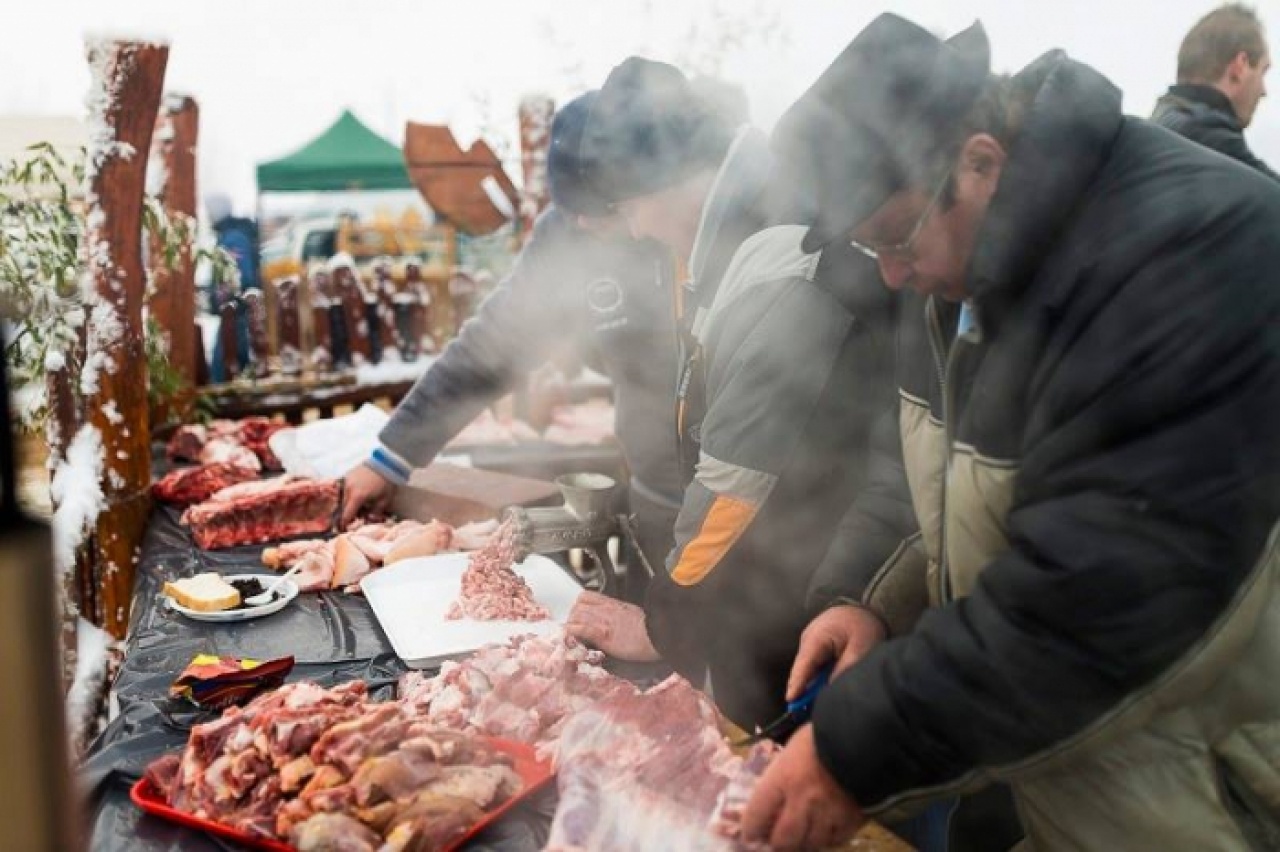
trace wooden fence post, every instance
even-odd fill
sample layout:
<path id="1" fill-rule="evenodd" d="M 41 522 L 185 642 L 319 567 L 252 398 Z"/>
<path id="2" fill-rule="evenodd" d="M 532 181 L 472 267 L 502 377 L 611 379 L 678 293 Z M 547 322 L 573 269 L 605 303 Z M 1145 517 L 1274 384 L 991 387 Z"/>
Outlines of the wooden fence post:
<path id="1" fill-rule="evenodd" d="M 86 241 L 92 285 L 85 370 L 81 378 L 88 420 L 102 435 L 104 508 L 97 518 L 94 551 L 99 596 L 95 620 L 116 637 L 123 637 L 127 629 L 136 563 L 150 508 L 151 463 L 147 381 L 142 312 L 145 290 L 141 237 L 142 214 L 147 158 L 161 96 L 169 49 L 167 45 L 135 41 L 103 40 L 88 43 L 88 58 L 95 77 L 91 94 Z"/>
<path id="2" fill-rule="evenodd" d="M 198 107 L 193 99 L 183 95 L 169 94 L 164 97 L 156 127 L 151 168 L 157 171 L 148 176 L 170 219 L 184 218 L 189 223 L 193 242 L 197 211 L 196 150 L 198 135 Z M 189 387 L 195 387 L 197 357 L 194 328 L 196 309 L 194 260 L 191 243 L 184 244 L 172 266 L 166 263 L 161 242 L 153 236 L 151 249 L 152 293 L 149 303 L 150 311 L 169 338 L 169 360 L 172 367 Z"/>

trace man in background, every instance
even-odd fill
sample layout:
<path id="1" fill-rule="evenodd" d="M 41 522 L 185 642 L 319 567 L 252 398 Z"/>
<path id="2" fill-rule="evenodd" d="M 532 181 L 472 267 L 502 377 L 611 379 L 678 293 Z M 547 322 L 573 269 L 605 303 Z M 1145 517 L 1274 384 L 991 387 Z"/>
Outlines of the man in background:
<path id="1" fill-rule="evenodd" d="M 1226 4 L 1204 16 L 1184 38 L 1178 54 L 1177 81 L 1157 103 L 1152 119 L 1157 123 L 1189 139 L 1241 162 L 1279 181 L 1280 176 L 1252 153 L 1242 133 L 1251 123 L 1260 101 L 1266 94 L 1265 77 L 1271 65 L 1263 24 L 1254 10 L 1241 4 Z"/>

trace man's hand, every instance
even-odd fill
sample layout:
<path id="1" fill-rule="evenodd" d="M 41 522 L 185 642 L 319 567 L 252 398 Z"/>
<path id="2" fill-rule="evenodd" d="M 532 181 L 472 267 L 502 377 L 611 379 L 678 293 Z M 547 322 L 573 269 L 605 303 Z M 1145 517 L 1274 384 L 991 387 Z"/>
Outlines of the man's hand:
<path id="1" fill-rule="evenodd" d="M 344 478 L 343 499 L 341 526 L 345 529 L 364 508 L 381 512 L 388 508 L 396 488 L 395 484 L 364 464 L 359 464 L 350 470 Z"/>
<path id="2" fill-rule="evenodd" d="M 835 659 L 833 678 L 862 658 L 869 651 L 887 637 L 883 622 L 871 612 L 861 607 L 849 605 L 838 605 L 828 609 L 812 621 L 802 633 L 798 652 L 789 676 L 786 697 L 788 701 L 794 700 L 825 663 Z"/>
<path id="3" fill-rule="evenodd" d="M 866 820 L 862 811 L 822 766 L 817 754 L 812 726 L 806 724 L 794 734 L 782 752 L 774 758 L 755 786 L 743 816 L 743 839 L 747 841 L 767 841 L 772 849 L 781 852 L 827 848 L 842 844 L 851 838 Z"/>
<path id="4" fill-rule="evenodd" d="M 584 591 L 580 595 L 567 620 L 566 631 L 572 636 L 616 659 L 635 662 L 656 662 L 661 658 L 648 637 L 644 610 L 636 605 L 619 601 L 591 591 Z"/>

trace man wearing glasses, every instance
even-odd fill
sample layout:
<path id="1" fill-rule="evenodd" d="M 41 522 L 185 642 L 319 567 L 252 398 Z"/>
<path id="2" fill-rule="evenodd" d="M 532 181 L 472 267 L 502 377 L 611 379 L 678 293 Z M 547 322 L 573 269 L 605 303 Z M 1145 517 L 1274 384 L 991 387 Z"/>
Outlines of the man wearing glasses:
<path id="1" fill-rule="evenodd" d="M 791 682 L 793 691 L 823 662 L 836 659 L 836 677 L 817 702 L 812 724 L 799 730 L 759 782 L 744 817 L 744 833 L 785 850 L 837 843 L 868 814 L 883 815 L 1004 781 L 1012 787 L 1029 847 L 1038 850 L 1273 848 L 1280 817 L 1280 560 L 1273 534 L 1280 508 L 1280 194 L 1265 176 L 1120 112 L 1121 92 L 1094 70 L 1053 51 L 1008 79 L 991 76 L 986 38 L 978 26 L 946 43 L 904 19 L 886 14 L 867 27 L 785 116 L 773 138 L 780 160 L 809 169 L 821 209 L 804 247 L 852 243 L 877 260 L 887 286 L 910 291 L 899 325 L 900 450 L 920 532 L 885 561 L 868 556 L 825 565 L 810 602 L 828 608 L 806 631 Z M 856 542 L 865 519 L 849 517 L 840 536 Z M 903 606 L 925 596 L 931 605 L 922 615 Z"/>

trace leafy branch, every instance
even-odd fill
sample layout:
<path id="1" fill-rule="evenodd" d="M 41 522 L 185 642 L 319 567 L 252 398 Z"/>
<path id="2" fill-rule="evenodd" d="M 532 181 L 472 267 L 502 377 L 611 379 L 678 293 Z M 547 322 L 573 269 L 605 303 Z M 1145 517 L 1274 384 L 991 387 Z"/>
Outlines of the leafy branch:
<path id="1" fill-rule="evenodd" d="M 95 295 L 88 272 L 89 262 L 86 240 L 88 211 L 72 190 L 84 183 L 86 154 L 82 148 L 74 158 L 65 158 L 47 142 L 29 146 L 24 157 L 0 165 L 0 313 L 13 322 L 4 354 L 16 386 L 42 386 L 48 373 L 63 370 L 77 377 L 85 364 L 81 338 Z M 191 263 L 209 262 L 218 278 L 238 290 L 238 272 L 233 258 L 220 248 L 195 248 L 196 222 L 191 216 L 171 216 L 157 197 L 144 198 L 143 228 L 152 246 L 151 261 L 172 269 L 182 263 L 184 253 L 189 253 Z M 183 391 L 183 380 L 169 364 L 167 339 L 158 324 L 148 317 L 143 343 L 149 369 L 149 395 L 153 401 L 172 398 Z M 49 413 L 46 404 L 28 406 L 22 426 L 31 430 L 43 428 Z M 146 298 L 153 296 L 155 268 L 147 269 Z"/>

